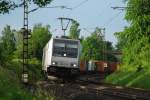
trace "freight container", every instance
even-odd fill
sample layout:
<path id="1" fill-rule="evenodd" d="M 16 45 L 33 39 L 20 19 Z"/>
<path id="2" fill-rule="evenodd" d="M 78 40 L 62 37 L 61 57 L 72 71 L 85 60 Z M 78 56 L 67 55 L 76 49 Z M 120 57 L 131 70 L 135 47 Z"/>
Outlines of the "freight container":
<path id="1" fill-rule="evenodd" d="M 118 63 L 116 62 L 109 62 L 108 65 L 109 67 L 109 71 L 112 72 L 116 71 L 117 69 L 117 67 Z"/>
<path id="2" fill-rule="evenodd" d="M 81 61 L 80 62 L 80 72 L 98 72 L 102 73 L 107 72 L 113 72 L 117 70 L 118 63 L 116 62 L 109 62 L 103 61 L 99 60 L 101 61 L 97 60 L 92 60 L 87 63 L 88 62 L 83 60 Z"/>
<path id="3" fill-rule="evenodd" d="M 87 69 L 87 61 L 83 60 L 81 60 L 80 63 L 80 72 L 85 72 Z"/>
<path id="4" fill-rule="evenodd" d="M 104 62 L 102 61 L 96 61 L 98 62 L 94 62 L 96 63 L 97 71 L 100 72 L 104 72 Z"/>

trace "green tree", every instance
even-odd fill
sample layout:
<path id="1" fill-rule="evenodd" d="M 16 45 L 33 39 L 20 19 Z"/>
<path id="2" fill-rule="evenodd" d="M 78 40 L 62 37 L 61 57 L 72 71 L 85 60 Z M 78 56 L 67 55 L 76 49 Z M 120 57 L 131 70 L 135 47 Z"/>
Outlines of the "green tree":
<path id="1" fill-rule="evenodd" d="M 120 59 L 117 59 L 113 53 L 114 52 L 116 51 L 113 46 L 111 42 L 107 41 L 105 41 L 104 44 L 106 47 L 105 46 L 106 50 L 105 48 L 106 52 L 106 54 L 105 54 L 107 62 L 108 61 L 116 62 Z M 105 52 L 105 51 L 104 50 L 104 52 Z"/>
<path id="2" fill-rule="evenodd" d="M 90 35 L 92 36 L 87 37 L 83 42 L 82 44 L 83 48 L 82 55 L 82 59 L 88 60 L 93 59 L 94 60 L 98 60 L 102 59 L 102 55 L 101 57 L 102 53 L 102 52 L 99 51 L 103 49 L 99 48 L 102 47 L 102 37 L 98 36 L 99 35 L 95 32 L 94 32 Z"/>
<path id="3" fill-rule="evenodd" d="M 22 53 L 23 47 L 23 39 L 22 32 L 20 31 L 16 31 L 14 35 L 15 36 L 16 44 L 16 49 L 13 56 L 15 57 L 13 58 L 20 59 L 21 59 L 23 54 L 22 55 L 23 51 Z M 29 39 L 29 41 L 30 41 L 30 40 Z"/>
<path id="4" fill-rule="evenodd" d="M 69 37 L 73 39 L 79 39 L 80 34 L 79 23 L 77 21 L 73 21 L 71 26 L 70 29 L 69 33 Z"/>
<path id="5" fill-rule="evenodd" d="M 114 49 L 111 42 L 107 41 L 105 41 L 102 35 L 100 35 L 101 30 L 100 28 L 96 28 L 95 31 L 91 34 L 92 35 L 88 37 L 83 40 L 82 44 L 83 48 L 82 55 L 82 59 L 89 60 L 102 60 L 113 61 L 117 61 L 116 57 L 111 54 L 112 53 L 106 53 L 108 52 L 112 52 Z"/>
<path id="6" fill-rule="evenodd" d="M 3 52 L 2 43 L 0 43 L 0 68 L 3 63 L 3 56 L 4 58 Z"/>
<path id="7" fill-rule="evenodd" d="M 34 25 L 34 26 L 31 33 L 31 38 L 29 40 L 29 55 L 32 59 L 33 57 L 38 59 L 39 60 L 43 59 L 42 58 L 43 49 L 47 42 L 50 40 L 51 36 L 50 27 L 49 25 L 45 26 L 44 26 L 41 24 L 38 24 Z M 22 41 L 23 43 L 22 39 L 22 35 L 21 31 L 17 31 L 15 34 L 17 49 L 15 52 L 15 57 L 16 57 L 20 59 L 22 58 L 22 49 L 23 45 Z"/>
<path id="8" fill-rule="evenodd" d="M 1 41 L 0 43 L 1 47 L 0 45 L 1 50 L 0 48 L 1 52 L 0 54 L 1 56 L 1 63 L 2 61 L 5 62 L 10 60 L 12 56 L 14 51 L 15 51 L 16 47 L 14 34 L 14 30 L 12 30 L 10 26 L 7 25 L 6 28 L 5 26 L 2 32 Z"/>
<path id="9" fill-rule="evenodd" d="M 122 51 L 122 49 L 126 44 L 127 38 L 123 35 L 119 35 L 123 33 L 120 32 L 118 32 L 114 33 L 114 34 L 118 41 L 116 45 L 116 50 L 121 51 Z"/>
<path id="10" fill-rule="evenodd" d="M 38 24 L 33 27 L 33 28 L 31 40 L 30 46 L 32 46 L 30 48 L 33 53 L 33 57 L 35 57 L 41 60 L 42 59 L 43 49 L 47 42 L 50 40 L 51 36 L 51 32 L 49 30 L 50 26 L 46 25 L 48 26 L 42 26 L 42 24 Z"/>
<path id="11" fill-rule="evenodd" d="M 14 10 L 16 8 L 24 6 L 23 5 L 23 0 L 18 0 L 17 2 L 14 0 L 0 0 L 0 14 L 9 13 L 10 10 Z M 27 0 L 31 3 L 32 2 L 38 6 L 39 7 L 43 7 L 51 3 L 53 0 Z"/>
<path id="12" fill-rule="evenodd" d="M 122 51 L 123 53 L 123 58 L 124 66 L 126 69 L 126 65 L 128 69 L 137 70 L 137 68 L 141 67 L 141 66 L 146 69 L 148 68 L 149 70 L 150 60 L 150 24 L 150 5 L 150 1 L 148 0 L 127 0 L 127 7 L 128 5 L 126 12 L 125 18 L 130 24 L 130 26 L 125 28 L 123 32 L 120 32 L 117 34 L 116 35 L 119 41 L 119 44 L 121 44 Z M 122 46 L 123 45 L 125 46 Z"/>

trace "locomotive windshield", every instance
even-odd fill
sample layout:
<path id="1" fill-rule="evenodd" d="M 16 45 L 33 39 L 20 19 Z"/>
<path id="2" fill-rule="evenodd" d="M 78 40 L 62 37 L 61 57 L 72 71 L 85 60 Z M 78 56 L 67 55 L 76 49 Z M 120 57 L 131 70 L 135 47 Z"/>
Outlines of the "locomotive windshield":
<path id="1" fill-rule="evenodd" d="M 77 58 L 78 54 L 78 41 L 66 40 L 61 40 L 55 39 L 54 41 L 53 52 L 53 56 L 65 57 L 76 58 Z"/>

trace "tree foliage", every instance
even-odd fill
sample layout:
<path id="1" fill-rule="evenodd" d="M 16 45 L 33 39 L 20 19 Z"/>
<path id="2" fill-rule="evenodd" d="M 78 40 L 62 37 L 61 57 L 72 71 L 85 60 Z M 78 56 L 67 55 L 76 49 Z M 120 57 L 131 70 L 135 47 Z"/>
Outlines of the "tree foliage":
<path id="1" fill-rule="evenodd" d="M 7 13 L 8 13 L 12 6 L 13 6 L 13 2 L 6 0 L 1 0 L 0 3 L 0 13 L 4 13 L 2 14 Z"/>
<path id="2" fill-rule="evenodd" d="M 17 30 L 19 31 L 16 31 L 14 37 L 15 35 L 16 45 L 16 51 L 15 49 L 13 57 L 17 59 L 22 59 L 23 51 L 22 53 L 23 45 L 23 38 L 21 30 Z"/>
<path id="3" fill-rule="evenodd" d="M 72 23 L 71 28 L 70 26 L 69 36 L 70 38 L 75 39 L 79 39 L 80 34 L 79 23 L 78 22 L 74 20 Z"/>
<path id="4" fill-rule="evenodd" d="M 39 60 L 43 59 L 42 58 L 43 49 L 46 44 L 51 37 L 50 27 L 49 25 L 45 26 L 44 26 L 41 24 L 38 24 L 34 25 L 34 26 L 31 33 L 31 38 L 29 40 L 29 52 L 30 58 L 35 58 Z M 15 51 L 15 55 L 16 57 L 21 59 L 22 57 L 22 50 L 23 44 L 22 35 L 20 31 L 18 31 L 15 36 L 16 40 L 17 50 Z"/>
<path id="5" fill-rule="evenodd" d="M 101 32 L 101 29 L 100 28 L 96 28 L 94 32 L 88 37 L 84 39 L 86 40 L 83 40 L 82 47 L 83 45 L 82 58 L 82 59 L 89 60 L 103 60 L 114 61 L 118 60 L 110 53 L 106 54 L 105 52 L 108 52 L 106 51 L 111 52 L 113 50 L 113 46 L 112 46 L 111 42 L 107 41 L 104 41 L 103 35 L 102 37 L 99 33 Z"/>
<path id="6" fill-rule="evenodd" d="M 12 10 L 13 10 L 19 7 L 22 7 L 23 5 L 23 0 L 18 0 L 20 1 L 15 2 L 15 0 L 0 0 L 0 14 L 2 14 L 9 13 L 11 9 Z M 46 6 L 52 2 L 54 0 L 27 0 L 31 3 L 32 2 L 38 6 L 38 7 L 42 7 Z"/>
<path id="7" fill-rule="evenodd" d="M 102 46 L 103 48 L 102 43 L 102 37 L 98 36 L 98 34 L 94 32 L 90 35 L 92 36 L 87 37 L 83 42 L 82 45 L 83 47 L 82 58 L 88 60 L 93 59 L 94 60 L 98 60 L 102 59 L 102 55 L 101 57 L 102 53 Z"/>
<path id="8" fill-rule="evenodd" d="M 2 43 L 0 43 L 0 68 L 3 63 L 3 59 L 4 55 L 3 52 Z"/>
<path id="9" fill-rule="evenodd" d="M 46 5 L 51 3 L 53 0 L 32 0 L 34 3 L 40 7 L 46 6 Z"/>
<path id="10" fill-rule="evenodd" d="M 12 30 L 10 26 L 7 25 L 2 32 L 2 35 L 0 41 L 1 39 L 0 45 L 0 49 L 1 53 L 0 54 L 0 59 L 2 63 L 3 61 L 3 63 L 9 60 L 10 60 L 10 56 L 12 55 L 16 48 L 15 42 L 14 31 L 15 30 Z"/>
<path id="11" fill-rule="evenodd" d="M 128 5 L 126 12 L 125 18 L 130 24 L 130 26 L 125 28 L 123 32 L 120 32 L 116 34 L 117 37 L 119 41 L 119 44 L 121 44 L 123 55 L 123 59 L 124 65 L 128 66 L 132 66 L 127 68 L 131 69 L 136 70 L 137 68 L 141 66 L 145 68 L 146 69 L 150 67 L 148 67 L 150 64 L 150 0 L 127 0 L 127 7 Z"/>
<path id="12" fill-rule="evenodd" d="M 43 49 L 47 42 L 50 40 L 51 36 L 51 32 L 49 30 L 50 26 L 46 25 L 48 26 L 42 26 L 42 24 L 38 24 L 33 27 L 31 42 L 30 47 L 31 45 L 30 49 L 32 49 L 33 55 L 33 57 L 37 57 L 36 58 L 41 60 L 42 59 Z"/>

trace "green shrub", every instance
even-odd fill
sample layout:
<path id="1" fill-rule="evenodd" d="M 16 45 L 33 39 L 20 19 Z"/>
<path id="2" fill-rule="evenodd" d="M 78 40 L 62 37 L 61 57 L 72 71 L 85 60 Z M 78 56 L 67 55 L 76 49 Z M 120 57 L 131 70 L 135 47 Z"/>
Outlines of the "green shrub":
<path id="1" fill-rule="evenodd" d="M 107 77 L 105 81 L 108 83 L 117 84 L 115 85 L 120 85 L 128 87 L 133 87 L 146 89 L 150 89 L 150 72 L 146 71 L 145 72 L 144 70 L 139 72 L 133 71 L 122 71 L 116 72 Z"/>
<path id="2" fill-rule="evenodd" d="M 32 100 L 32 98 L 33 98 L 31 94 L 30 94 L 25 90 L 22 88 L 20 87 L 22 87 L 20 83 L 18 78 L 17 78 L 15 73 L 9 70 L 2 68 L 0 68 L 0 99 L 3 100 Z"/>

